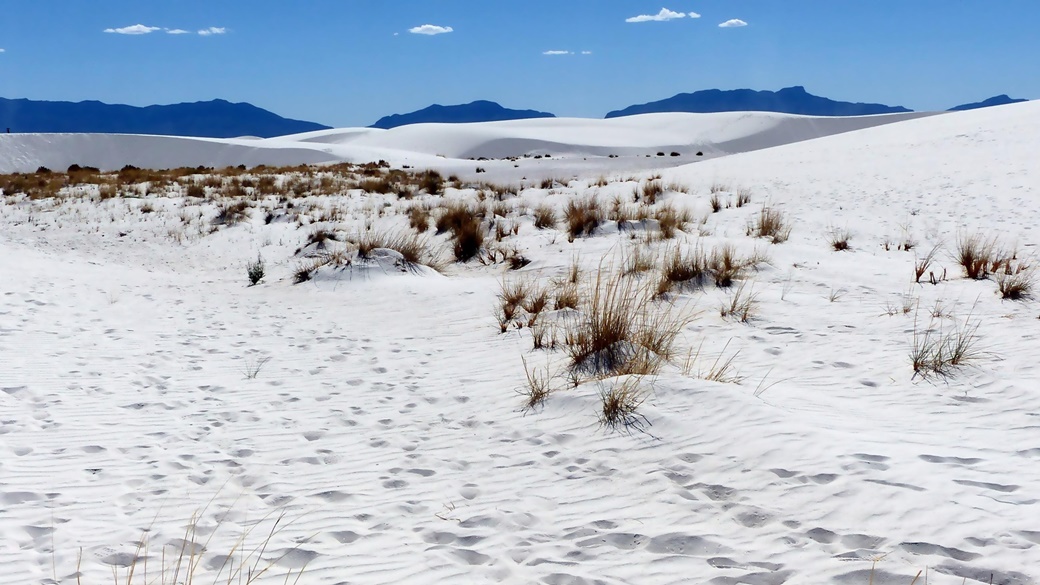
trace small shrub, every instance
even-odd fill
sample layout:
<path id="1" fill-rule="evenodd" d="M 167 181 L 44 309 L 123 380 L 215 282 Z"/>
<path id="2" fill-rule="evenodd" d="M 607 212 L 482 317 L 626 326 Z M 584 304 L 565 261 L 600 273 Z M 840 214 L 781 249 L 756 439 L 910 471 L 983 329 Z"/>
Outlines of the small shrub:
<path id="1" fill-rule="evenodd" d="M 255 262 L 251 262 L 247 264 L 247 274 L 251 287 L 257 284 L 265 277 L 265 266 L 263 258 L 259 254 Z"/>
<path id="2" fill-rule="evenodd" d="M 743 207 L 751 202 L 751 191 L 748 189 L 742 189 L 737 192 L 735 203 L 735 207 L 739 208 Z"/>
<path id="3" fill-rule="evenodd" d="M 188 185 L 185 192 L 185 196 L 189 198 L 206 198 L 206 193 L 204 187 L 195 183 Z"/>

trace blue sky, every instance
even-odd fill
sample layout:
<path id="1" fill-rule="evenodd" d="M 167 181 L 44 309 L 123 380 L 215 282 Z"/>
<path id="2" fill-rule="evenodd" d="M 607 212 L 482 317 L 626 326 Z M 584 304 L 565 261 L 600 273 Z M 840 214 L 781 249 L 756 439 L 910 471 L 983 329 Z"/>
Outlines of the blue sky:
<path id="1" fill-rule="evenodd" d="M 536 109 L 571 116 L 602 117 L 607 111 L 701 89 L 773 89 L 802 84 L 812 93 L 840 100 L 878 102 L 919 110 L 940 109 L 1002 93 L 1040 99 L 1040 1 L 1036 0 L 791 0 L 519 0 L 308 0 L 292 3 L 282 0 L 3 0 L 0 41 L 0 97 L 79 101 L 86 99 L 141 105 L 221 98 L 249 102 L 283 115 L 338 126 L 370 124 L 383 115 L 415 110 L 433 103 L 451 104 L 489 98 L 508 107 Z M 718 26 L 737 19 L 747 26 Z"/>

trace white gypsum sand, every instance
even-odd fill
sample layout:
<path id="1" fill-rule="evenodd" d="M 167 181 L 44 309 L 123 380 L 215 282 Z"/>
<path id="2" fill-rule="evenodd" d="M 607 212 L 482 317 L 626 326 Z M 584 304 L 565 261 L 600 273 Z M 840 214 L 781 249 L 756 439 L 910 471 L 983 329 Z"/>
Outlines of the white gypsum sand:
<path id="1" fill-rule="evenodd" d="M 267 543 L 253 558 L 274 566 L 259 581 L 314 583 L 909 583 L 925 569 L 930 583 L 1034 583 L 1040 576 L 1040 531 L 1033 511 L 1040 496 L 1037 304 L 1000 298 L 997 277 L 967 280 L 954 257 L 958 243 L 974 233 L 1019 253 L 996 270 L 1035 264 L 1040 186 L 1035 164 L 1040 104 L 1026 103 L 913 120 L 662 170 L 656 203 L 633 199 L 655 172 L 594 172 L 496 195 L 475 185 L 409 198 L 351 190 L 335 196 L 251 196 L 241 224 L 214 225 L 224 195 L 207 187 L 207 198 L 186 198 L 175 184 L 162 192 L 102 199 L 88 187 L 44 200 L 4 192 L 0 227 L 0 583 L 64 582 L 105 583 L 135 567 L 134 583 L 153 576 L 183 550 L 198 557 L 196 582 L 212 582 L 229 554 L 236 559 Z M 647 309 L 686 311 L 672 361 L 638 380 L 643 431 L 601 425 L 601 395 L 633 377 L 568 377 L 565 350 L 534 349 L 528 311 L 519 309 L 502 334 L 495 312 L 504 281 L 562 289 L 576 258 L 587 284 L 601 265 L 629 271 L 631 282 L 656 285 L 660 269 L 678 246 L 689 257 L 730 245 L 739 257 L 760 256 L 727 288 L 681 284 Z M 424 232 L 423 243 L 445 263 L 440 272 L 410 266 L 386 250 L 355 258 L 356 242 L 407 234 L 412 207 L 428 207 L 432 223 L 451 202 L 463 202 L 482 222 L 486 250 L 466 264 L 453 263 L 451 233 Z M 976 359 L 915 375 L 909 355 L 918 341 L 953 338 L 966 331 Z M 605 220 L 590 234 L 569 239 L 563 209 L 590 197 L 602 204 Z M 792 233 L 782 245 L 751 235 L 764 207 L 781 212 Z M 526 368 L 554 375 L 546 401 L 525 411 Z M 582 313 L 549 305 L 536 320 L 563 333 Z M 722 313 L 742 283 L 755 308 L 747 322 Z M 671 240 L 656 238 L 666 208 L 690 214 Z M 557 229 L 536 229 L 532 213 L 541 205 L 556 211 Z M 940 245 L 921 283 L 914 283 L 914 262 Z M 245 268 L 260 256 L 266 273 L 250 287 Z M 732 373 L 719 382 L 702 379 L 732 357 Z M 295 271 L 317 263 L 309 281 L 293 284 Z M 830 241 L 847 231 L 849 251 L 834 251 Z M 518 256 L 531 261 L 515 272 L 501 259 Z M 490 170 L 482 178 L 520 185 Z M 646 148 L 635 128 L 630 143 Z M 147 530 L 147 555 L 137 548 Z M 442 159 L 446 175 L 457 161 Z"/>

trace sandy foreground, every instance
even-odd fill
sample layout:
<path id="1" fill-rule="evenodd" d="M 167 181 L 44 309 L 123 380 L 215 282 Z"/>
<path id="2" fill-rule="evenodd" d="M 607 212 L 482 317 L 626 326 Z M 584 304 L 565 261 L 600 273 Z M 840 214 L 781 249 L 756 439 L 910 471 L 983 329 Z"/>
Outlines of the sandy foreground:
<path id="1" fill-rule="evenodd" d="M 90 194 L 35 200 L 6 192 L 0 210 L 0 583 L 171 583 L 178 557 L 195 564 L 194 583 L 246 582 L 250 570 L 271 567 L 254 582 L 345 583 L 539 583 L 890 584 L 967 582 L 1021 584 L 1040 581 L 1040 309 L 1034 299 L 1006 300 L 998 292 L 999 275 L 967 279 L 954 257 L 958 242 L 975 235 L 1017 253 L 1009 263 L 1031 275 L 1040 228 L 1040 103 L 1024 104 L 914 119 L 778 146 L 764 139 L 740 155 L 709 147 L 739 122 L 719 122 L 704 140 L 647 142 L 645 126 L 598 134 L 588 127 L 553 130 L 576 138 L 547 161 L 489 162 L 486 174 L 470 175 L 480 145 L 529 140 L 531 130 L 419 128 L 410 145 L 444 135 L 453 152 L 399 155 L 422 167 L 515 187 L 498 196 L 473 183 L 411 198 L 349 191 L 340 195 L 300 197 L 291 210 L 277 197 L 258 198 L 238 225 L 213 226 L 220 201 L 156 194 L 100 200 Z M 688 312 L 672 359 L 654 375 L 639 378 L 643 427 L 612 430 L 601 423 L 601 397 L 630 376 L 589 376 L 572 385 L 565 350 L 533 349 L 533 329 L 519 318 L 502 333 L 495 313 L 504 282 L 557 288 L 574 263 L 589 277 L 605 266 L 623 271 L 642 253 L 651 267 L 627 277 L 652 282 L 673 251 L 725 247 L 763 258 L 731 287 L 683 287 L 647 307 Z M 519 253 L 531 262 L 516 271 L 495 260 L 452 263 L 450 234 L 424 233 L 426 246 L 445 260 L 440 272 L 370 261 L 317 270 L 310 281 L 294 284 L 311 233 L 406 233 L 410 207 L 425 204 L 435 218 L 449 202 L 499 206 L 484 222 L 506 233 L 488 246 Z M 659 221 L 604 222 L 588 237 L 534 227 L 534 210 L 592 197 L 606 208 L 686 210 L 691 218 L 673 238 L 661 239 Z M 910 350 L 926 334 L 971 331 L 975 359 L 937 375 L 914 375 Z M 789 240 L 775 244 L 748 232 L 764 208 L 780 210 L 792 228 Z M 527 368 L 554 374 L 552 395 L 534 409 L 523 409 Z M 184 162 L 169 138 L 139 137 L 134 148 L 171 167 Z M 0 167 L 43 161 L 24 142 L 0 144 Z M 353 156 L 402 151 L 373 133 L 355 132 Z M 720 313 L 742 284 L 756 304 L 747 323 Z M 63 145 L 55 170 L 100 150 Z M 260 255 L 268 272 L 258 286 L 247 286 L 246 266 Z M 653 205 L 632 195 L 653 179 L 666 188 Z M 547 309 L 540 319 L 565 325 L 581 311 Z M 733 361 L 727 381 L 705 380 L 720 358 Z M 914 283 L 914 264 L 939 246 L 922 282 Z M 684 147 L 683 156 L 647 159 L 637 151 Z M 757 130 L 735 131 L 745 141 L 779 126 L 759 116 Z M 292 139 L 340 149 L 329 133 Z M 495 135 L 468 144 L 455 133 Z M 707 159 L 690 164 L 693 148 L 708 150 Z M 648 159 L 673 168 L 638 171 Z M 834 251 L 837 236 L 847 237 L 850 250 Z M 552 150 L 544 133 L 537 147 Z"/>

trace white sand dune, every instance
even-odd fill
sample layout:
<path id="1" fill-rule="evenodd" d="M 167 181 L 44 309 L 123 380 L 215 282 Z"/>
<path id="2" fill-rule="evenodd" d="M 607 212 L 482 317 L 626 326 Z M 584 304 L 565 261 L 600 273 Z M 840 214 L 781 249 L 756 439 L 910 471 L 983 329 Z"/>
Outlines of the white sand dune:
<path id="1" fill-rule="evenodd" d="M 758 317 L 745 325 L 721 318 L 718 307 L 731 293 L 713 288 L 679 296 L 700 312 L 681 337 L 685 348 L 703 346 L 702 369 L 725 349 L 745 379 L 741 384 L 708 382 L 671 367 L 655 380 L 642 412 L 652 424 L 648 434 L 611 433 L 598 425 L 596 409 L 605 381 L 561 389 L 534 413 L 519 411 L 524 357 L 534 366 L 563 363 L 561 354 L 533 350 L 528 327 L 501 334 L 491 313 L 504 273 L 502 267 L 454 266 L 443 276 L 388 272 L 292 285 L 295 252 L 313 228 L 261 219 L 203 235 L 214 210 L 174 198 L 52 202 L 3 197 L 0 218 L 0 583 L 76 582 L 77 553 L 83 549 L 83 583 L 108 582 L 132 557 L 143 530 L 149 531 L 151 569 L 181 544 L 189 517 L 200 509 L 203 583 L 246 529 L 283 509 L 295 522 L 274 538 L 264 558 L 277 561 L 270 584 L 306 564 L 301 584 L 465 583 L 778 585 L 800 583 L 909 585 L 920 570 L 932 585 L 1040 583 L 1040 342 L 1037 300 L 1001 301 L 993 281 L 962 278 L 951 255 L 957 234 L 980 232 L 1018 245 L 1023 258 L 1034 258 L 1040 227 L 1040 103 L 1027 103 L 903 122 L 664 170 L 664 183 L 685 182 L 691 193 L 668 192 L 660 205 L 683 206 L 707 221 L 687 227 L 683 246 L 732 244 L 740 250 L 764 249 L 772 261 L 747 277 L 759 301 Z M 586 268 L 642 241 L 611 228 L 570 243 L 564 233 L 535 229 L 529 216 L 510 215 L 520 233 L 505 240 L 534 261 L 519 274 L 536 280 L 556 275 L 578 256 Z M 946 379 L 913 379 L 908 357 L 915 323 L 942 329 L 977 322 L 981 359 Z M 355 194 L 307 201 L 340 208 L 345 232 L 404 227 L 408 200 Z M 530 188 L 503 203 L 523 213 L 540 202 L 560 208 L 572 197 L 631 198 L 634 182 L 618 182 L 598 190 L 582 181 L 548 190 Z M 765 204 L 783 210 L 794 226 L 789 242 L 772 246 L 745 231 Z M 914 258 L 941 243 L 932 271 L 949 277 L 936 285 L 912 283 Z M 709 213 L 709 186 L 724 183 L 723 201 L 749 188 L 751 204 Z M 260 286 L 245 287 L 244 265 L 261 253 L 271 272 Z M 833 228 L 850 230 L 852 251 L 834 252 L 827 242 Z M 383 136 L 361 132 L 342 146 Z M 631 126 L 631 145 L 650 139 Z M 244 373 L 270 356 L 254 379 Z M 917 243 L 910 252 L 895 249 L 908 238 Z M 911 311 L 891 310 L 911 298 Z M 476 198 L 468 189 L 447 197 Z"/>
<path id="2" fill-rule="evenodd" d="M 929 115 L 920 113 L 845 118 L 797 116 L 755 112 L 711 114 L 654 114 L 606 120 L 582 119 L 550 119 L 471 124 L 421 124 L 386 130 L 355 128 L 320 131 L 270 139 L 209 139 L 132 135 L 75 134 L 48 134 L 0 135 L 0 172 L 30 172 L 42 165 L 57 170 L 75 163 L 113 170 L 128 164 L 152 168 L 253 165 L 288 165 L 336 161 L 367 162 L 383 159 L 398 165 L 417 165 L 473 171 L 474 165 L 457 159 L 510 157 L 531 153 L 602 158 L 612 155 L 645 158 L 646 154 L 677 152 L 688 157 L 700 151 L 709 157 L 764 148 Z M 660 160 L 627 162 L 631 168 L 662 165 Z M 608 161 L 616 169 L 619 161 Z M 502 169 L 514 168 L 500 162 Z"/>

